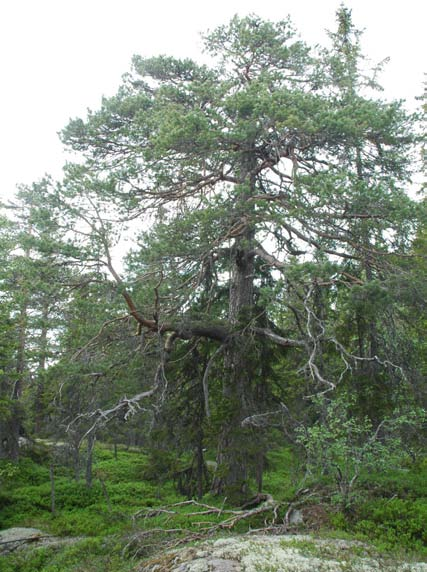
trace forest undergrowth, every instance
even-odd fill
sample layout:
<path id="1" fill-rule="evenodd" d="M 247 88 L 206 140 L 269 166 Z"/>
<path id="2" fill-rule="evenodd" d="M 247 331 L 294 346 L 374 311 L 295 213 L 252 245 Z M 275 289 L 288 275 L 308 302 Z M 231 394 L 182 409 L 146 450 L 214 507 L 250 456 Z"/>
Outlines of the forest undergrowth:
<path id="1" fill-rule="evenodd" d="M 1 461 L 0 529 L 15 527 L 33 527 L 58 537 L 79 537 L 78 541 L 70 545 L 16 551 L 0 558 L 0 569 L 4 572 L 86 572 L 104 570 L 113 572 L 132 570 L 142 560 L 170 548 L 175 548 L 202 539 L 233 534 L 248 534 L 265 529 L 269 534 L 308 533 L 318 536 L 362 540 L 381 552 L 427 561 L 427 458 L 381 473 L 362 474 L 349 506 L 344 509 L 332 475 L 304 475 L 295 455 L 290 448 L 278 448 L 270 452 L 263 487 L 266 495 L 243 507 L 231 507 L 225 499 L 206 494 L 202 499 L 190 500 L 177 492 L 177 484 L 172 471 L 160 478 L 154 478 L 148 454 L 140 450 L 119 449 L 115 454 L 108 446 L 96 445 L 93 485 L 88 489 L 83 478 L 77 483 L 67 466 L 54 466 L 55 507 L 52 515 L 52 483 L 48 450 L 41 446 L 16 464 Z M 298 519 L 290 518 L 294 511 L 298 511 Z"/>

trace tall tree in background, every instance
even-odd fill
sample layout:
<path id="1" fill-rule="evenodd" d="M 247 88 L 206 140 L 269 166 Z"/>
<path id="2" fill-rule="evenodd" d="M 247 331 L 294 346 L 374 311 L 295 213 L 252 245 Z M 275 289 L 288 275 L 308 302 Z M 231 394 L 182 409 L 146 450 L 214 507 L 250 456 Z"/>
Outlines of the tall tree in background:
<path id="1" fill-rule="evenodd" d="M 104 100 L 100 110 L 73 121 L 63 130 L 63 142 L 85 156 L 85 163 L 70 167 L 60 195 L 64 216 L 85 228 L 98 259 L 108 267 L 142 335 L 160 340 L 159 365 L 152 388 L 140 396 L 160 394 L 167 381 L 169 356 L 183 344 L 204 343 L 204 356 L 209 355 L 202 378 L 207 412 L 209 408 L 209 377 L 214 371 L 223 388 L 215 406 L 222 419 L 218 437 L 219 474 L 214 484 L 214 492 L 245 496 L 249 477 L 259 471 L 264 445 L 247 421 L 265 409 L 270 391 L 268 379 L 277 355 L 272 346 L 282 347 L 285 356 L 291 352 L 302 383 L 312 392 L 331 390 L 351 370 L 350 363 L 391 364 L 387 355 L 381 355 L 375 317 L 366 317 L 356 349 L 352 338 L 340 338 L 332 316 L 341 289 L 387 287 L 383 277 L 391 271 L 391 256 L 407 250 L 415 209 L 403 191 L 410 178 L 413 121 L 398 103 L 386 103 L 372 97 L 373 83 L 362 79 L 358 32 L 353 28 L 349 10 L 338 10 L 338 31 L 331 35 L 332 49 L 315 55 L 297 38 L 289 20 L 271 24 L 256 17 L 237 18 L 206 36 L 205 46 L 213 61 L 210 67 L 170 57 L 134 58 L 133 67 L 116 96 Z M 139 220 L 150 227 L 140 235 L 132 264 L 133 284 L 126 284 L 114 266 L 111 250 L 119 221 Z M 351 355 L 360 349 L 362 354 L 356 359 Z"/>
<path id="2" fill-rule="evenodd" d="M 15 318 L 16 312 L 10 293 L 8 283 L 10 279 L 9 271 L 15 246 L 12 224 L 7 219 L 2 217 L 0 224 L 0 237 L 1 277 L 0 281 L 1 285 L 0 295 L 1 297 L 0 360 L 0 407 L 1 413 L 0 420 L 0 458 L 9 458 L 16 459 L 18 455 L 18 441 L 20 424 L 24 415 L 17 398 L 18 394 L 16 387 L 22 381 L 17 374 L 17 330 Z"/>
<path id="3" fill-rule="evenodd" d="M 36 434 L 41 431 L 46 415 L 44 402 L 45 378 L 49 362 L 57 358 L 58 346 L 58 333 L 63 326 L 63 310 L 68 300 L 69 291 L 77 281 L 70 268 L 77 259 L 77 251 L 65 236 L 66 230 L 60 228 L 52 200 L 54 185 L 48 178 L 28 187 L 21 187 L 13 200 L 5 206 L 10 217 L 4 228 L 5 235 L 2 270 L 1 291 L 3 311 L 7 311 L 10 327 L 8 331 L 9 345 L 12 351 L 14 367 L 9 364 L 3 373 L 8 375 L 10 386 L 6 392 L 10 401 L 10 423 L 4 442 L 11 457 L 18 457 L 18 437 L 28 433 L 29 426 L 33 424 Z"/>
<path id="4" fill-rule="evenodd" d="M 364 68 L 365 62 L 360 46 L 360 32 L 353 26 L 350 10 L 343 7 L 337 13 L 337 31 L 330 34 L 333 49 L 325 54 L 331 92 L 344 109 L 350 106 L 356 111 L 357 126 L 364 129 L 353 134 L 340 158 L 341 171 L 348 181 L 345 198 L 352 211 L 346 211 L 348 232 L 359 251 L 357 259 L 345 263 L 346 271 L 356 278 L 352 289 L 345 292 L 342 302 L 346 317 L 345 327 L 353 340 L 348 347 L 361 358 L 355 365 L 352 382 L 363 410 L 372 417 L 384 415 L 384 409 L 395 408 L 398 392 L 392 389 L 402 385 L 402 371 L 397 367 L 383 368 L 377 356 L 387 357 L 390 362 L 403 364 L 405 360 L 405 335 L 399 315 L 399 304 L 394 283 L 406 281 L 390 256 L 390 252 L 409 253 L 418 207 L 405 195 L 405 188 L 409 184 L 415 165 L 408 154 L 415 137 L 407 131 L 412 120 L 401 111 L 399 103 L 393 103 L 377 112 L 377 104 L 365 96 L 379 89 L 376 78 L 381 69 L 382 63 L 368 75 Z M 396 133 L 396 122 L 400 125 L 401 131 Z"/>

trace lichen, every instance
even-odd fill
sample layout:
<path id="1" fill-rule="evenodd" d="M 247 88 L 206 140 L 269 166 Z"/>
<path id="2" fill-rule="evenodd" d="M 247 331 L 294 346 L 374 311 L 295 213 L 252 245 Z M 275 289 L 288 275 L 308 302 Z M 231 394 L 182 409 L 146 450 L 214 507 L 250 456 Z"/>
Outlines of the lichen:
<path id="1" fill-rule="evenodd" d="M 377 555 L 372 555 L 368 546 L 355 541 L 317 539 L 304 535 L 297 536 L 263 536 L 229 537 L 201 543 L 197 548 L 185 548 L 175 552 L 163 555 L 164 560 L 150 561 L 140 568 L 140 572 L 314 572 L 397 572 L 427 572 L 427 563 L 411 563 L 385 559 Z"/>

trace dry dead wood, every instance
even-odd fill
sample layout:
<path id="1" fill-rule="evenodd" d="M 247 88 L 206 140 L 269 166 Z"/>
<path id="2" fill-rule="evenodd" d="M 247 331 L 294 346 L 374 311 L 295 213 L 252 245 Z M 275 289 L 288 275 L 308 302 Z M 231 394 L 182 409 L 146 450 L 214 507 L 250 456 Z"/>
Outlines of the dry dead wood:
<path id="1" fill-rule="evenodd" d="M 191 500 L 180 502 L 156 508 L 151 508 L 143 509 L 135 513 L 131 518 L 135 521 L 141 518 L 147 519 L 162 515 L 167 515 L 171 517 L 179 515 L 190 518 L 195 517 L 211 515 L 216 515 L 220 518 L 225 517 L 217 523 L 204 522 L 204 523 L 198 522 L 200 532 L 207 534 L 211 534 L 222 529 L 231 529 L 240 521 L 262 514 L 272 513 L 272 523 L 277 520 L 278 512 L 280 508 L 284 506 L 281 502 L 274 500 L 271 495 L 258 495 L 254 500 L 258 500 L 257 506 L 247 509 L 243 508 L 237 509 L 226 509 L 222 507 L 217 507 Z M 178 510 L 176 510 L 186 506 L 194 506 L 197 510 L 184 513 Z"/>
<path id="2" fill-rule="evenodd" d="M 236 509 L 227 509 L 210 505 L 193 500 L 179 502 L 154 508 L 148 507 L 140 510 L 132 515 L 134 526 L 139 519 L 145 519 L 144 529 L 133 534 L 124 550 L 138 556 L 155 546 L 157 551 L 160 543 L 163 549 L 171 549 L 186 543 L 211 537 L 218 533 L 231 530 L 239 523 L 261 515 L 265 515 L 264 526 L 255 529 L 249 528 L 248 534 L 257 533 L 271 534 L 288 532 L 292 527 L 290 516 L 295 507 L 304 503 L 311 495 L 309 489 L 299 489 L 291 502 L 276 501 L 270 494 L 259 494 L 241 507 Z M 174 526 L 156 527 L 150 528 L 148 521 L 159 516 L 164 516 L 166 520 L 165 524 L 173 521 L 174 517 L 187 517 L 191 520 L 188 527 L 181 528 Z M 217 515 L 219 522 L 213 522 L 193 519 L 209 515 Z M 180 510 L 186 507 L 195 507 L 191 512 L 184 512 Z"/>

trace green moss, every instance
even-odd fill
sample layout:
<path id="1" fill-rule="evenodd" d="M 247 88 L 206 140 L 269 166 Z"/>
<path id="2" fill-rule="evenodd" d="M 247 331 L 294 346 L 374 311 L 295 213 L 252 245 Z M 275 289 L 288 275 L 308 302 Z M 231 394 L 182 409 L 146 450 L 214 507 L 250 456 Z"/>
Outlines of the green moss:
<path id="1" fill-rule="evenodd" d="M 107 542 L 101 537 L 83 540 L 75 544 L 59 548 L 43 548 L 23 552 L 3 558 L 2 565 L 2 572 L 99 572 L 100 570 L 108 572 L 126 572 L 131 570 L 135 564 L 124 558 L 121 553 L 121 547 L 111 539 Z"/>

